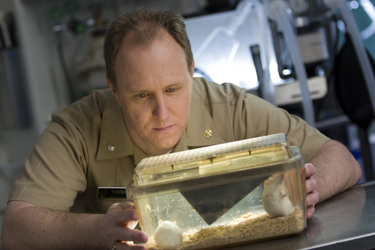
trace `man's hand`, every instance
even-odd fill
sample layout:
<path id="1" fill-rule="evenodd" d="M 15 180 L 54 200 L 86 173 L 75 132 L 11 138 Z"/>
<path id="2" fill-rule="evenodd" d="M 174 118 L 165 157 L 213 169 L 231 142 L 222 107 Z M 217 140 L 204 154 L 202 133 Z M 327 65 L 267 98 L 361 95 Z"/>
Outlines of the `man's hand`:
<path id="1" fill-rule="evenodd" d="M 315 206 L 319 201 L 319 194 L 317 191 L 317 182 L 314 177 L 313 177 L 316 172 L 316 170 L 315 166 L 311 163 L 307 163 L 305 166 L 306 178 L 306 215 L 308 219 L 312 217 L 312 216 L 315 211 Z"/>
<path id="2" fill-rule="evenodd" d="M 142 243 L 147 242 L 147 237 L 144 233 L 134 229 L 137 223 L 138 218 L 133 204 L 129 202 L 118 204 L 113 204 L 108 210 L 106 214 L 80 214 L 57 211 L 35 206 L 36 205 L 21 201 L 10 201 L 4 215 L 1 239 L 1 248 L 5 250 L 12 250 L 16 249 L 29 250 L 51 250 L 85 249 L 96 250 L 110 249 L 123 250 L 127 249 L 140 250 L 147 250 L 143 245 L 134 245 L 132 241 Z"/>
<path id="3" fill-rule="evenodd" d="M 137 214 L 135 210 L 135 206 L 130 202 L 126 202 L 122 203 L 116 203 L 111 206 L 108 210 L 105 216 L 102 217 L 99 222 L 99 231 L 103 233 L 104 240 L 106 243 L 108 249 L 112 249 L 116 243 L 116 250 L 127 249 L 142 250 L 146 250 L 145 246 L 138 245 L 134 245 L 133 242 L 146 243 L 148 239 L 146 234 L 138 230 L 134 229 L 138 222 L 138 218 Z"/>

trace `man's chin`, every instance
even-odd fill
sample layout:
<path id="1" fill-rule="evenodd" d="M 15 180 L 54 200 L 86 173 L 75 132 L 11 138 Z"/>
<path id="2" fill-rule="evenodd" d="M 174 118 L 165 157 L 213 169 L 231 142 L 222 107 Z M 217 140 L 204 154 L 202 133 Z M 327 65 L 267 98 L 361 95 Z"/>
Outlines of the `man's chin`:
<path id="1" fill-rule="evenodd" d="M 159 155 L 163 154 L 168 153 L 174 148 L 178 141 L 172 141 L 169 143 L 156 144 L 156 147 Z"/>

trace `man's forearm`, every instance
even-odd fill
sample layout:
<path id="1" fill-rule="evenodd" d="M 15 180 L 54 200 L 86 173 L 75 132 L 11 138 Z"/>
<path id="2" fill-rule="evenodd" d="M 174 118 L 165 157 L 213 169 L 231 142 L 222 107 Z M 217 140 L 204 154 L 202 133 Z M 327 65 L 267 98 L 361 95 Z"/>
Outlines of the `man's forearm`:
<path id="1" fill-rule="evenodd" d="M 345 146 L 338 142 L 333 140 L 331 140 L 326 142 L 320 152 L 310 161 L 316 168 L 316 173 L 314 176 L 318 184 L 317 189 L 320 197 L 319 202 L 326 200 L 334 195 L 343 191 L 357 183 L 360 179 L 362 174 L 359 164 L 354 158 Z"/>
<path id="2" fill-rule="evenodd" d="M 19 249 L 26 250 L 36 249 L 40 250 L 45 249 L 99 249 L 97 233 L 98 228 L 97 224 L 101 215 L 89 214 L 77 214 L 61 212 L 33 206 L 23 207 L 14 210 L 8 210 L 13 214 L 5 214 L 3 223 L 1 245 L 2 249 L 7 250 L 15 250 Z M 15 205 L 11 202 L 9 206 Z"/>

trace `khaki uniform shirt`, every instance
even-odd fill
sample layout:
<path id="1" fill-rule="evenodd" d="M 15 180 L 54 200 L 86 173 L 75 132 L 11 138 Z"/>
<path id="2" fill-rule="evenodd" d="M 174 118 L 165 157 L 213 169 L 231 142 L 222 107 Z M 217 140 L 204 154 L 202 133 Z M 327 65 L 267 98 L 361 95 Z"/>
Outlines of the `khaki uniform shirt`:
<path id="1" fill-rule="evenodd" d="M 21 175 L 16 181 L 10 195 L 9 200 L 19 200 L 28 202 L 37 206 L 49 208 L 54 210 L 69 211 L 75 200 L 77 194 L 83 194 L 85 204 L 92 212 L 105 213 L 110 205 L 117 202 L 110 198 L 97 198 L 97 187 L 126 187 L 132 184 L 132 179 L 135 166 L 146 156 L 132 141 L 125 125 L 121 109 L 116 100 L 109 89 L 93 91 L 90 95 L 52 115 L 52 121 L 39 138 L 31 154 L 26 160 L 25 169 Z M 188 124 L 179 142 L 174 148 L 174 152 L 277 133 L 286 133 L 290 145 L 300 145 L 305 161 L 309 162 L 318 152 L 328 139 L 316 129 L 307 125 L 303 120 L 284 111 L 232 84 L 225 84 L 221 85 L 207 81 L 202 78 L 195 78 L 193 92 L 191 108 Z M 212 130 L 212 136 L 207 138 L 203 135 L 206 129 Z"/>

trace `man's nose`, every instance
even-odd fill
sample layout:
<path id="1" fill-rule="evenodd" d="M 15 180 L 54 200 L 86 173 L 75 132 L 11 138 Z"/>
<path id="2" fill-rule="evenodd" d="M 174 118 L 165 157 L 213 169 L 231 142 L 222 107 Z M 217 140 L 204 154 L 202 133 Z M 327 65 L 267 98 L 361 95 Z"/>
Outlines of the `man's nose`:
<path id="1" fill-rule="evenodd" d="M 169 109 L 167 103 L 167 99 L 166 101 L 165 97 L 159 96 L 160 97 L 155 97 L 155 102 L 154 109 L 153 113 L 154 117 L 160 120 L 164 120 L 168 118 L 169 114 Z"/>

